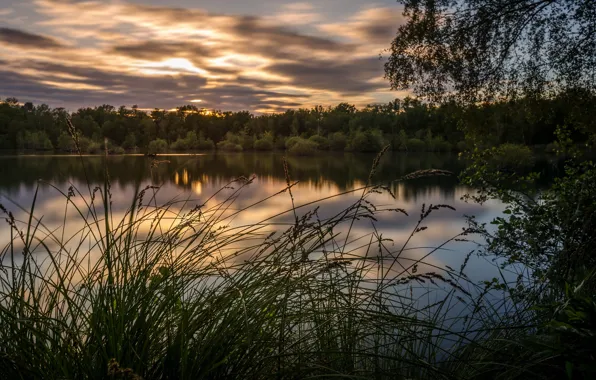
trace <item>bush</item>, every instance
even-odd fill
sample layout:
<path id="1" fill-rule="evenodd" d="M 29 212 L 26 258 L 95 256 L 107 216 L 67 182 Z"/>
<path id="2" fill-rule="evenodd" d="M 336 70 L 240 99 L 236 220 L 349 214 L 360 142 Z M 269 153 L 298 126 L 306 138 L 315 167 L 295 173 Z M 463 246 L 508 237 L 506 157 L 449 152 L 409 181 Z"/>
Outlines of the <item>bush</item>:
<path id="1" fill-rule="evenodd" d="M 359 131 L 353 136 L 349 144 L 347 149 L 351 151 L 358 152 L 378 152 L 383 148 L 381 138 L 379 135 L 368 130 L 364 132 Z"/>
<path id="2" fill-rule="evenodd" d="M 65 132 L 62 132 L 58 138 L 57 144 L 57 148 L 61 151 L 66 152 L 72 152 L 76 151 L 75 144 L 72 137 Z"/>
<path id="3" fill-rule="evenodd" d="M 255 141 L 254 145 L 254 149 L 256 150 L 263 151 L 270 151 L 274 149 L 274 145 L 272 140 L 268 138 L 263 138 Z"/>
<path id="4" fill-rule="evenodd" d="M 244 133 L 241 134 L 242 143 L 241 143 L 243 150 L 246 150 L 257 149 L 255 145 L 256 141 L 254 137 L 248 134 Z M 273 143 L 270 144 L 273 146 Z M 269 149 L 272 150 L 272 149 L 273 148 Z"/>
<path id="5" fill-rule="evenodd" d="M 103 149 L 102 144 L 95 142 L 91 142 L 88 147 L 87 152 L 87 153 L 92 154 L 97 154 L 101 153 L 102 149 Z"/>
<path id="6" fill-rule="evenodd" d="M 118 155 L 122 155 L 126 153 L 125 149 L 123 147 L 117 146 L 115 147 L 114 147 L 111 153 L 111 154 Z"/>
<path id="7" fill-rule="evenodd" d="M 282 150 L 286 149 L 286 143 L 287 139 L 286 138 L 282 136 L 278 136 L 274 141 L 274 148 L 277 150 Z"/>
<path id="8" fill-rule="evenodd" d="M 205 140 L 201 132 L 197 137 L 196 133 L 191 131 L 186 134 L 188 135 L 184 138 L 180 138 L 175 142 L 171 144 L 170 149 L 178 151 L 201 150 L 212 150 L 215 146 L 212 140 L 209 139 Z"/>
<path id="9" fill-rule="evenodd" d="M 285 148 L 288 150 L 294 146 L 294 145 L 303 140 L 302 138 L 297 136 L 293 136 L 285 140 Z"/>
<path id="10" fill-rule="evenodd" d="M 181 151 L 188 150 L 189 148 L 186 139 L 179 138 L 179 139 L 174 142 L 171 144 L 170 145 L 170 149 L 176 151 Z"/>
<path id="11" fill-rule="evenodd" d="M 227 151 L 238 152 L 243 150 L 242 145 L 233 142 L 231 141 L 225 140 L 223 141 L 222 141 L 217 144 L 217 148 L 218 150 Z"/>
<path id="12" fill-rule="evenodd" d="M 210 139 L 204 139 L 200 138 L 203 136 L 199 135 L 199 141 L 197 142 L 196 149 L 199 150 L 213 150 L 215 149 L 215 145 L 213 141 Z"/>
<path id="13" fill-rule="evenodd" d="M 347 145 L 347 140 L 346 136 L 342 133 L 341 132 L 337 132 L 332 134 L 329 136 L 329 148 L 334 151 L 344 151 Z"/>
<path id="14" fill-rule="evenodd" d="M 426 146 L 425 142 L 417 138 L 412 138 L 408 140 L 407 145 L 408 151 L 413 151 L 417 152 L 424 151 L 426 150 Z"/>
<path id="15" fill-rule="evenodd" d="M 501 170 L 525 171 L 532 168 L 534 165 L 534 157 L 530 148 L 524 145 L 512 144 L 507 143 L 492 149 L 489 164 L 494 170 Z"/>
<path id="16" fill-rule="evenodd" d="M 290 154 L 300 156 L 315 155 L 318 151 L 316 142 L 300 138 L 298 141 L 291 145 L 291 147 L 288 151 Z"/>
<path id="17" fill-rule="evenodd" d="M 151 154 L 158 154 L 167 152 L 168 146 L 167 142 L 165 140 L 161 139 L 157 139 L 152 141 L 151 141 L 148 146 L 148 153 Z"/>
<path id="18" fill-rule="evenodd" d="M 433 140 L 433 147 L 434 151 L 439 152 L 450 152 L 454 149 L 453 148 L 452 144 L 447 141 L 443 140 L 443 139 L 439 137 L 434 139 Z"/>
<path id="19" fill-rule="evenodd" d="M 22 137 L 22 148 L 26 149 L 37 150 L 53 150 L 53 145 L 47 135 L 44 131 L 33 132 L 25 131 Z"/>
<path id="20" fill-rule="evenodd" d="M 314 135 L 309 138 L 309 140 L 317 144 L 317 149 L 322 150 L 328 150 L 330 145 L 328 139 L 322 136 L 318 135 Z"/>

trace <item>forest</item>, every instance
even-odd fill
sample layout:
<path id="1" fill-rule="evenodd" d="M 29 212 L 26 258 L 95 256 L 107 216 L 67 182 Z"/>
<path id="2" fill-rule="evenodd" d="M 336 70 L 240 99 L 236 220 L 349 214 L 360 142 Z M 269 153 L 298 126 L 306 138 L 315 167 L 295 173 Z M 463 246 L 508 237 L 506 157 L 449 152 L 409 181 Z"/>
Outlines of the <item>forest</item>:
<path id="1" fill-rule="evenodd" d="M 384 104 L 370 105 L 359 109 L 350 104 L 342 103 L 334 107 L 317 106 L 309 109 L 288 110 L 284 113 L 256 115 L 246 111 L 234 112 L 214 111 L 187 105 L 171 110 L 154 109 L 150 112 L 134 107 L 104 105 L 79 109 L 72 113 L 62 108 L 52 108 L 45 104 L 36 105 L 13 98 L 0 99 L 0 149 L 14 151 L 48 151 L 75 153 L 75 145 L 71 134 L 76 133 L 81 153 L 96 154 L 107 149 L 110 154 L 121 154 L 127 152 L 148 153 L 187 152 L 216 149 L 225 151 L 272 150 L 285 150 L 298 155 L 310 154 L 320 150 L 367 152 L 378 152 L 383 146 L 390 145 L 394 151 L 461 151 L 480 142 L 486 147 L 508 144 L 524 145 L 548 151 L 555 151 L 559 128 L 564 127 L 574 131 L 572 137 L 575 142 L 584 143 L 596 128 L 594 120 L 587 111 L 596 108 L 596 97 L 589 92 L 572 89 L 554 96 L 524 97 L 499 101 L 487 101 L 463 105 L 455 101 L 436 104 L 409 97 Z M 69 131 L 66 120 L 71 120 L 75 130 Z"/>

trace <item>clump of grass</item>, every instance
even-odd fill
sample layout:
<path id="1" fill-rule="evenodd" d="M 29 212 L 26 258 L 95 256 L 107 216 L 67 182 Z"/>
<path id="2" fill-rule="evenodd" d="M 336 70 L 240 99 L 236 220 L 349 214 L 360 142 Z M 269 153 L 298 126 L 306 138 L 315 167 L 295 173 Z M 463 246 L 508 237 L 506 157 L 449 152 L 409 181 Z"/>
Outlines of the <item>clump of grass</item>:
<path id="1" fill-rule="evenodd" d="M 251 225 L 234 224 L 235 218 L 253 207 L 233 208 L 242 191 L 253 184 L 252 178 L 236 178 L 224 188 L 230 195 L 223 201 L 217 201 L 215 195 L 200 202 L 186 199 L 157 204 L 158 187 L 139 188 L 129 208 L 120 220 L 113 213 L 108 172 L 103 185 L 84 192 L 72 187 L 64 195 L 65 208 L 75 210 L 82 227 L 69 235 L 67 225 L 75 221 L 65 219 L 63 229 L 51 230 L 35 212 L 37 193 L 24 221 L 19 221 L 4 206 L 12 241 L 1 251 L 0 294 L 0 373 L 6 378 L 142 378 L 146 379 L 359 377 L 364 378 L 453 378 L 456 373 L 471 373 L 475 362 L 455 355 L 473 338 L 479 342 L 501 324 L 502 312 L 495 312 L 484 298 L 476 298 L 476 287 L 463 272 L 446 268 L 420 269 L 433 266 L 424 260 L 454 240 L 463 239 L 475 231 L 467 229 L 419 259 L 407 258 L 411 237 L 426 230 L 424 223 L 433 212 L 445 212 L 449 205 L 425 205 L 410 238 L 394 247 L 374 229 L 379 214 L 391 213 L 397 218 L 407 217 L 406 210 L 376 206 L 371 198 L 375 193 L 392 191 L 386 186 L 372 184 L 379 158 L 374 161 L 369 180 L 356 202 L 333 216 L 321 218 L 317 204 L 295 205 L 289 210 Z M 354 237 L 353 225 L 368 220 L 371 233 Z M 286 166 L 287 186 L 274 196 L 292 195 L 294 183 Z M 289 212 L 294 220 L 281 229 L 276 218 Z M 442 173 L 417 172 L 402 180 Z M 451 311 L 456 305 L 463 309 L 455 318 Z"/>

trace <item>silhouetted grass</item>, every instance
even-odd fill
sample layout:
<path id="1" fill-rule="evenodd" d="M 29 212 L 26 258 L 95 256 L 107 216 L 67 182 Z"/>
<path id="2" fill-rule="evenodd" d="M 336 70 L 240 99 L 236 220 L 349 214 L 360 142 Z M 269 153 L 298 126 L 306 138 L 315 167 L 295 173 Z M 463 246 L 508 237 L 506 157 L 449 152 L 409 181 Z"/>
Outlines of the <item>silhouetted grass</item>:
<path id="1" fill-rule="evenodd" d="M 123 218 L 113 212 L 108 172 L 102 186 L 80 190 L 72 187 L 63 195 L 65 211 L 76 210 L 78 218 L 65 218 L 62 228 L 52 231 L 36 213 L 37 192 L 25 220 L 18 220 L 3 206 L 12 240 L 1 252 L 0 293 L 0 372 L 3 378 L 91 379 L 114 378 L 139 379 L 274 378 L 478 378 L 490 367 L 490 355 L 503 346 L 496 343 L 523 333 L 525 321 L 521 310 L 511 319 L 512 305 L 506 300 L 488 297 L 489 291 L 471 282 L 463 272 L 467 261 L 458 269 L 436 267 L 426 259 L 453 241 L 466 238 L 475 231 L 467 229 L 417 260 L 408 255 L 411 237 L 424 232 L 426 219 L 434 212 L 448 212 L 449 205 L 425 205 L 408 240 L 392 244 L 375 230 L 376 217 L 386 213 L 407 214 L 404 210 L 379 207 L 370 200 L 374 194 L 391 191 L 389 186 L 372 185 L 379 158 L 375 159 L 367 186 L 335 196 L 340 198 L 356 191 L 361 196 L 342 212 L 322 218 L 316 203 L 301 205 L 248 226 L 233 221 L 267 199 L 239 209 L 234 206 L 245 187 L 254 186 L 250 178 L 237 178 L 222 189 L 228 196 L 220 202 L 215 195 L 196 205 L 191 198 L 158 204 L 159 187 L 139 188 Z M 294 184 L 286 165 L 287 186 L 274 196 L 292 196 Z M 364 220 L 370 222 L 370 232 L 357 237 L 352 226 Z M 420 171 L 398 180 L 449 174 L 442 171 Z M 77 222 L 83 226 L 68 233 L 67 225 Z M 283 225 L 278 219 L 289 214 L 292 221 Z"/>

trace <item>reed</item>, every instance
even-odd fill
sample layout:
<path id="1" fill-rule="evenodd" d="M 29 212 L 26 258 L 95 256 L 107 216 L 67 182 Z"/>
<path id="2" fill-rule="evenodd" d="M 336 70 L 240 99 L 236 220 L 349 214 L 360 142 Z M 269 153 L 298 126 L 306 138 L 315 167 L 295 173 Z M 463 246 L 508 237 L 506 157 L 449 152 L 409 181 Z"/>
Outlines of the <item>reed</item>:
<path id="1" fill-rule="evenodd" d="M 216 201 L 215 195 L 200 202 L 192 199 L 174 199 L 161 205 L 157 200 L 160 187 L 139 188 L 124 217 L 117 217 L 112 209 L 112 192 L 107 171 L 102 186 L 62 191 L 65 211 L 75 210 L 81 228 L 67 234 L 73 219 L 64 217 L 63 229 L 48 228 L 36 210 L 37 192 L 24 220 L 18 220 L 3 206 L 12 241 L 1 251 L 0 292 L 0 372 L 2 378 L 75 379 L 103 379 L 298 378 L 321 377 L 394 379 L 431 378 L 480 378 L 498 341 L 522 334 L 527 324 L 518 312 L 514 329 L 507 300 L 488 297 L 488 290 L 466 278 L 464 268 L 438 268 L 425 260 L 455 240 L 466 239 L 476 231 L 468 228 L 417 260 L 407 255 L 413 235 L 424 233 L 426 219 L 434 212 L 449 212 L 447 205 L 425 205 L 408 240 L 392 244 L 374 229 L 379 214 L 394 213 L 396 218 L 408 216 L 404 210 L 375 205 L 370 196 L 391 191 L 389 186 L 373 184 L 378 157 L 372 167 L 368 184 L 356 190 L 361 196 L 351 205 L 335 215 L 320 218 L 318 202 L 297 206 L 249 226 L 234 222 L 238 216 L 265 200 L 237 209 L 236 202 L 246 188 L 254 185 L 251 178 L 235 178 L 225 188 L 229 196 L 223 201 Z M 292 196 L 294 182 L 286 165 L 287 186 L 274 196 Z M 357 237 L 352 226 L 365 220 L 370 224 L 370 232 Z M 398 180 L 449 173 L 438 171 L 423 171 Z M 279 216 L 290 215 L 291 223 L 279 223 Z"/>

